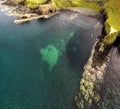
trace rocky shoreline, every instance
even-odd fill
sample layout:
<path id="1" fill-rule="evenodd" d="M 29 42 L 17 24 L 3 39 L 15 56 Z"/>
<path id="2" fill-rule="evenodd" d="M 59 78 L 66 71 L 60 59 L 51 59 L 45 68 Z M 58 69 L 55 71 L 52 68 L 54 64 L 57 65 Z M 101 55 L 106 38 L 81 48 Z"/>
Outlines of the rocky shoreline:
<path id="1" fill-rule="evenodd" d="M 34 20 L 42 18 L 49 18 L 59 13 L 57 11 L 56 13 L 44 15 L 40 15 L 32 14 L 27 14 L 20 16 L 19 17 L 17 20 L 14 20 L 14 24 L 20 24 L 28 22 L 32 20 Z"/>
<path id="2" fill-rule="evenodd" d="M 80 81 L 80 91 L 76 97 L 75 95 L 75 101 L 78 107 L 78 108 L 83 109 L 96 109 L 97 106 L 97 109 L 101 109 L 100 104 L 100 98 L 101 100 L 100 96 L 101 84 L 102 84 L 104 80 L 104 76 L 106 68 L 109 62 L 109 58 L 111 49 L 111 46 L 106 47 L 102 52 L 98 49 L 100 46 L 102 42 L 101 43 L 100 39 L 97 39 L 96 43 L 94 45 L 92 50 L 91 55 L 87 63 L 84 67 L 84 70 L 82 78 Z M 107 53 L 106 51 L 107 49 Z M 99 59 L 100 58 L 102 59 Z"/>
<path id="3" fill-rule="evenodd" d="M 53 16 L 59 13 L 60 12 L 59 9 L 53 8 L 55 7 L 51 4 L 40 5 L 39 7 L 33 8 L 29 8 L 25 6 L 26 5 L 20 3 L 18 4 L 13 4 L 9 1 L 5 1 L 7 2 L 3 2 L 1 5 L 1 6 L 5 6 L 9 8 L 14 8 L 12 7 L 16 8 L 8 12 L 7 13 L 8 16 L 15 16 L 19 17 L 15 20 L 14 21 L 15 24 L 19 24 L 31 21 L 31 20 L 43 18 L 48 18 Z"/>
<path id="4" fill-rule="evenodd" d="M 102 19 L 102 14 L 98 12 L 93 11 L 93 10 L 82 8 L 62 8 L 61 11 L 70 11 L 75 13 L 79 13 L 80 14 L 88 17 L 92 17 L 97 19 L 101 21 Z"/>
<path id="5" fill-rule="evenodd" d="M 70 11 L 74 13 L 80 14 L 86 16 L 95 18 L 100 20 L 102 19 L 102 15 L 100 13 L 96 12 L 93 11 L 88 9 L 82 8 L 60 8 L 62 9 L 56 8 L 52 5 L 54 4 L 48 4 L 40 5 L 39 7 L 31 8 L 26 7 L 23 3 L 20 2 L 19 4 L 14 3 L 10 1 L 5 1 L 7 2 L 4 2 L 0 5 L 3 6 L 7 6 L 9 8 L 14 7 L 16 8 L 12 10 L 7 13 L 8 16 L 15 16 L 19 17 L 15 20 L 14 21 L 15 24 L 19 24 L 31 21 L 31 20 L 43 18 L 49 18 L 57 14 L 58 14 L 63 11 Z M 70 19 L 73 19 L 75 17 L 73 15 L 73 18 L 71 17 Z"/>
<path id="6" fill-rule="evenodd" d="M 104 25 L 101 36 L 99 36 L 95 43 L 91 52 L 91 55 L 88 61 L 84 67 L 84 71 L 82 77 L 82 79 L 80 81 L 80 90 L 78 94 L 76 95 L 74 99 L 78 108 L 83 109 L 100 109 L 104 108 L 105 103 L 104 103 L 103 99 L 104 99 L 101 93 L 105 79 L 104 77 L 106 73 L 106 68 L 107 68 L 110 61 L 110 57 L 112 48 L 114 47 L 114 43 L 108 44 L 104 43 L 104 38 L 105 38 L 107 33 L 109 33 L 106 30 L 106 26 L 105 22 L 107 18 L 106 17 L 106 13 L 105 15 L 103 11 L 101 13 L 103 16 L 103 20 L 102 20 Z"/>
<path id="7" fill-rule="evenodd" d="M 84 70 L 82 78 L 80 81 L 80 90 L 78 94 L 76 95 L 74 99 L 76 103 L 78 108 L 83 109 L 100 109 L 105 108 L 106 103 L 102 100 L 104 99 L 101 93 L 105 79 L 104 77 L 106 73 L 106 69 L 109 63 L 110 59 L 111 51 L 114 46 L 114 41 L 118 40 L 115 38 L 113 41 L 112 37 L 114 37 L 119 36 L 119 32 L 117 31 L 114 32 L 114 29 L 107 23 L 106 22 L 108 18 L 107 19 L 107 14 L 105 10 L 101 10 L 100 12 L 103 17 L 103 19 L 102 21 L 104 25 L 102 32 L 102 34 L 97 40 L 92 50 L 91 55 L 87 63 L 84 67 Z M 107 41 L 112 41 L 109 43 L 107 43 Z"/>

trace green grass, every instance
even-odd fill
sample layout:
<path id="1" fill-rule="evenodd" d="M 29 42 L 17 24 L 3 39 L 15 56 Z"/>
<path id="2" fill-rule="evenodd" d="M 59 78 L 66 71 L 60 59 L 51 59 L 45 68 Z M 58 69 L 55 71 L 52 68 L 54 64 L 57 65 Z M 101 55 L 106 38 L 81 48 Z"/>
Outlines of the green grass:
<path id="1" fill-rule="evenodd" d="M 120 19 L 119 21 L 120 17 L 120 0 L 110 0 L 104 4 L 104 8 L 106 11 L 108 18 L 106 21 L 107 22 L 105 23 L 109 25 L 108 29 L 106 25 L 106 29 L 107 34 L 108 32 L 107 36 L 105 36 L 104 40 L 105 44 L 110 44 L 114 42 L 119 35 L 120 29 Z M 111 27 L 115 30 L 117 31 L 115 31 L 111 34 L 112 31 L 109 31 Z"/>
<path id="2" fill-rule="evenodd" d="M 107 23 L 111 26 L 119 31 L 120 31 L 120 0 L 109 0 L 109 2 L 107 2 L 104 6 L 105 10 L 106 9 L 108 16 Z"/>
<path id="3" fill-rule="evenodd" d="M 63 0 L 51 0 L 55 7 L 59 8 L 72 7 L 73 7 L 71 3 L 72 2 L 70 2 Z"/>
<path id="4" fill-rule="evenodd" d="M 26 0 L 26 2 L 25 2 L 27 6 L 27 7 L 31 7 L 31 8 L 39 5 L 44 4 L 48 1 L 46 0 Z"/>
<path id="5" fill-rule="evenodd" d="M 100 10 L 100 6 L 99 6 L 98 2 L 89 2 L 85 0 L 72 0 L 72 2 L 73 6 L 78 7 L 84 8 L 88 8 L 94 10 L 95 11 L 99 11 Z"/>
<path id="6" fill-rule="evenodd" d="M 100 7 L 97 2 L 90 2 L 83 0 L 73 0 L 69 1 L 65 0 L 52 0 L 52 3 L 58 8 L 64 8 L 69 7 L 67 8 L 72 7 L 76 7 L 87 8 L 97 11 L 99 11 Z"/>

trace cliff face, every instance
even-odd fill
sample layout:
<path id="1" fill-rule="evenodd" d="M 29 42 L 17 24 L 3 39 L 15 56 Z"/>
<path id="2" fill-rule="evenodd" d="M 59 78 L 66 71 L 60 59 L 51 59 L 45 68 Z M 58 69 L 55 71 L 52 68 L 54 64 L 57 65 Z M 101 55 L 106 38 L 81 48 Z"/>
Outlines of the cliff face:
<path id="1" fill-rule="evenodd" d="M 109 0 L 109 2 L 105 3 L 104 6 L 107 16 L 108 17 L 106 21 L 106 30 L 107 34 L 104 40 L 105 42 L 105 43 L 109 44 L 114 42 L 115 41 L 117 36 L 119 36 L 120 32 L 120 21 L 117 19 L 120 19 L 120 4 L 119 6 L 120 1 L 118 0 Z"/>

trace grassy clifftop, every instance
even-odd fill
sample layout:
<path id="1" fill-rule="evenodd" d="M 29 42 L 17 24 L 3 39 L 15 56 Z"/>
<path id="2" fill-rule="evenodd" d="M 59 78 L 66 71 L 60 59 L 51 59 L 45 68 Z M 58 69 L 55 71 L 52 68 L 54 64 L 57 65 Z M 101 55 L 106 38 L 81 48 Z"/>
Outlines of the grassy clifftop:
<path id="1" fill-rule="evenodd" d="M 52 3 L 54 3 L 56 7 L 62 8 L 65 7 L 75 7 L 88 8 L 98 11 L 100 8 L 99 4 L 97 3 L 99 2 L 89 2 L 85 0 L 58 0 L 60 1 L 56 0 L 52 0 Z"/>
<path id="2" fill-rule="evenodd" d="M 47 3 L 51 3 L 54 4 L 55 7 L 60 8 L 66 8 L 67 6 L 67 8 L 71 7 L 75 7 L 88 8 L 95 10 L 97 10 L 97 12 L 100 8 L 100 7 L 97 1 L 91 2 L 89 2 L 85 0 L 26 0 L 25 2 L 27 6 L 32 7 L 43 4 Z"/>
<path id="3" fill-rule="evenodd" d="M 28 7 L 34 7 L 40 5 L 45 4 L 49 1 L 47 0 L 26 0 L 25 3 L 27 6 Z"/>
<path id="4" fill-rule="evenodd" d="M 108 15 L 108 17 L 107 22 L 116 29 L 120 31 L 120 19 L 119 21 L 120 17 L 120 0 L 109 0 L 109 2 L 105 3 L 104 6 Z"/>
<path id="5" fill-rule="evenodd" d="M 108 2 L 104 3 L 104 8 L 107 14 L 107 18 L 108 17 L 106 21 L 106 30 L 107 34 L 104 39 L 104 41 L 106 44 L 110 44 L 114 42 L 119 35 L 120 37 L 120 19 L 119 21 L 120 17 L 120 4 L 119 6 L 120 2 L 119 0 L 109 0 Z"/>

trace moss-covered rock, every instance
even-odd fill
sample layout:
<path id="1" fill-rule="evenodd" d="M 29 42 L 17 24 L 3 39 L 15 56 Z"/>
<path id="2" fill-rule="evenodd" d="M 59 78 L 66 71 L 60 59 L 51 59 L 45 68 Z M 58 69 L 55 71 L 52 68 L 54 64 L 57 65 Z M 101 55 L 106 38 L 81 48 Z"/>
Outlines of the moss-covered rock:
<path id="1" fill-rule="evenodd" d="M 97 87 L 95 86 L 100 87 L 97 85 L 94 85 L 94 83 L 90 81 L 90 77 L 87 81 L 86 78 L 82 78 L 84 79 L 81 79 L 80 84 L 80 91 L 76 97 L 75 95 L 75 101 L 78 107 L 78 108 L 83 109 L 90 109 L 92 105 L 93 102 L 97 104 L 99 102 L 100 98 L 99 94 L 97 93 L 95 89 Z"/>
<path id="2" fill-rule="evenodd" d="M 105 26 L 106 36 L 104 36 L 103 44 L 104 42 L 105 45 L 108 44 L 106 45 L 110 44 L 114 43 L 114 42 L 119 35 L 119 30 L 116 29 L 107 22 L 106 21 Z"/>

